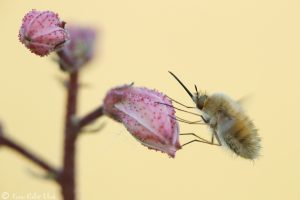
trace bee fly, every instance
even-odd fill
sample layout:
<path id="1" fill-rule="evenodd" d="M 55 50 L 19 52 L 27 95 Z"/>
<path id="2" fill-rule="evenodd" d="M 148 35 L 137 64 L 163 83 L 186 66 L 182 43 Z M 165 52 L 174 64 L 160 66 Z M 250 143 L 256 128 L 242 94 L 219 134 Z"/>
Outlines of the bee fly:
<path id="1" fill-rule="evenodd" d="M 211 144 L 216 145 L 222 145 L 226 146 L 236 154 L 244 158 L 249 159 L 254 159 L 258 157 L 261 146 L 260 145 L 260 138 L 255 127 L 253 123 L 245 113 L 241 106 L 238 102 L 233 100 L 225 94 L 217 93 L 210 95 L 198 91 L 195 84 L 196 93 L 192 94 L 182 82 L 171 72 L 169 72 L 180 84 L 185 90 L 192 99 L 196 106 L 202 113 L 201 117 L 205 124 L 209 126 L 213 133 L 211 142 L 204 139 L 196 135 L 191 133 L 183 134 L 181 135 L 193 135 L 199 138 L 200 140 L 196 139 L 189 142 L 184 145 L 194 142 L 202 142 Z M 213 143 L 214 137 L 216 137 L 218 144 Z M 185 106 L 178 102 L 181 105 Z M 186 106 L 184 107 L 191 108 Z"/>

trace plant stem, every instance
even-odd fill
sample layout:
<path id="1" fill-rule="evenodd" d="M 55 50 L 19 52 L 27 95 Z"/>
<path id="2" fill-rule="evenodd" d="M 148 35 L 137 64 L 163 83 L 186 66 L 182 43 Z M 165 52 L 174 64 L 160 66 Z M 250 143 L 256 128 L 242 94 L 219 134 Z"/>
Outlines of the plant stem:
<path id="1" fill-rule="evenodd" d="M 79 130 L 77 125 L 75 121 L 77 104 L 78 82 L 78 72 L 77 71 L 70 73 L 70 77 L 68 86 L 67 107 L 65 123 L 65 131 L 64 148 L 63 167 L 61 179 L 62 195 L 64 200 L 76 200 L 76 195 L 75 191 L 76 187 L 75 180 L 75 173 L 76 167 L 75 169 L 76 143 L 77 133 Z"/>
<path id="2" fill-rule="evenodd" d="M 11 139 L 10 139 L 3 135 L 2 130 L 0 130 L 0 145 L 6 146 L 7 147 L 15 151 L 32 162 L 40 167 L 49 173 L 53 174 L 53 177 L 54 175 L 56 181 L 58 181 L 57 178 L 59 173 L 57 169 L 56 169 L 52 166 L 43 160 L 38 156 L 31 152 L 21 145 Z"/>
<path id="3" fill-rule="evenodd" d="M 89 113 L 85 116 L 81 118 L 81 119 L 78 123 L 78 127 L 81 128 L 82 128 L 87 125 L 91 123 L 98 118 L 102 116 L 103 116 L 103 107 L 101 106 L 97 108 L 96 109 Z"/>
<path id="4" fill-rule="evenodd" d="M 76 141 L 79 131 L 85 126 L 91 123 L 95 120 L 103 115 L 103 106 L 98 107 L 94 110 L 83 117 L 79 121 L 76 119 L 78 88 L 79 90 L 78 78 L 79 74 L 78 69 L 72 69 L 72 62 L 62 49 L 61 51 L 56 52 L 61 60 L 60 65 L 61 69 L 68 72 L 69 76 L 67 100 L 66 109 L 65 124 L 63 165 L 61 171 L 58 170 L 50 165 L 39 157 L 11 139 L 4 136 L 2 128 L 0 123 L 0 147 L 5 146 L 11 148 L 24 157 L 28 159 L 55 177 L 55 180 L 60 184 L 63 198 L 65 200 L 76 200 L 76 183 L 75 179 L 76 169 L 75 161 L 76 153 Z"/>

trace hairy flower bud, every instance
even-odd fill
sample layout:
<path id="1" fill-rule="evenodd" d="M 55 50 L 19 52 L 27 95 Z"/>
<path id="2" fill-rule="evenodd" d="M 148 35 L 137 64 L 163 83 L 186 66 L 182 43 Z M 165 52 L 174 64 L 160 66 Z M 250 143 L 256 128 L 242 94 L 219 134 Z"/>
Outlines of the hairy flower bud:
<path id="1" fill-rule="evenodd" d="M 172 105 L 168 97 L 156 91 L 143 88 L 134 87 L 130 85 L 126 85 L 119 87 L 110 90 L 105 97 L 103 106 L 105 114 L 117 121 L 123 123 L 129 132 L 140 142 L 151 149 L 155 149 L 168 154 L 169 156 L 174 157 L 177 150 L 181 148 L 179 141 L 179 127 L 175 117 L 175 111 L 173 107 L 160 104 L 161 103 Z"/>
<path id="2" fill-rule="evenodd" d="M 32 10 L 26 14 L 23 20 L 19 33 L 19 40 L 32 52 L 38 55 L 43 56 L 47 55 L 51 52 L 60 48 L 69 40 L 69 36 L 67 32 L 64 28 L 65 23 L 59 20 L 58 14 L 51 11 L 42 11 Z"/>
<path id="3" fill-rule="evenodd" d="M 68 71 L 72 71 L 77 70 L 86 64 L 93 58 L 95 47 L 96 34 L 96 30 L 92 28 L 86 27 L 82 27 L 73 25 L 71 26 L 67 26 L 66 28 L 68 32 L 70 35 L 70 42 L 64 46 L 65 47 L 61 49 L 62 52 L 58 55 L 62 55 L 63 52 L 63 56 L 60 56 L 60 65 L 61 63 L 63 69 Z"/>

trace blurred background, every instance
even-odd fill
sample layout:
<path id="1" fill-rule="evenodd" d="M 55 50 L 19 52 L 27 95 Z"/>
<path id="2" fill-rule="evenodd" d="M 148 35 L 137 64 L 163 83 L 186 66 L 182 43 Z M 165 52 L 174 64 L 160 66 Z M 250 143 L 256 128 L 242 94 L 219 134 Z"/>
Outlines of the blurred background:
<path id="1" fill-rule="evenodd" d="M 62 158 L 63 126 L 65 99 L 65 91 L 56 78 L 64 76 L 50 57 L 41 58 L 29 52 L 18 40 L 18 33 L 22 18 L 31 8 L 56 11 L 63 21 L 93 26 L 102 34 L 97 43 L 98 51 L 95 58 L 81 75 L 81 82 L 87 85 L 80 93 L 80 116 L 100 105 L 107 90 L 118 85 L 134 82 L 138 86 L 144 86 L 157 89 L 186 104 L 193 105 L 188 96 L 167 71 L 173 71 L 192 90 L 194 84 L 209 93 L 223 92 L 236 99 L 250 95 L 246 110 L 257 126 L 262 140 L 262 156 L 253 162 L 235 156 L 230 152 L 218 147 L 201 144 L 192 144 L 177 152 L 175 160 L 164 154 L 149 150 L 134 140 L 122 125 L 103 117 L 92 126 L 105 122 L 107 126 L 100 133 L 83 135 L 78 139 L 77 171 L 78 199 L 128 199 L 132 200 L 169 199 L 275 199 L 300 199 L 299 115 L 300 109 L 299 77 L 300 53 L 299 1 L 293 0 L 279 1 L 275 0 L 247 1 L 230 0 L 226 1 L 216 0 L 209 1 L 195 0 L 162 0 L 142 1 L 138 0 L 100 1 L 93 0 L 77 1 L 66 0 L 60 1 L 34 1 L 0 0 L 1 41 L 0 88 L 0 118 L 8 135 L 51 162 L 56 166 L 60 166 Z M 37 178 L 31 174 L 43 174 L 40 169 L 7 148 L 0 148 L 0 193 L 7 192 L 21 195 L 30 193 L 48 193 L 53 195 L 55 199 L 60 199 L 60 188 L 50 181 Z M 181 132 L 188 132 L 192 131 L 204 137 L 210 138 L 207 127 L 181 124 Z M 181 138 L 181 144 L 192 139 L 186 136 Z"/>

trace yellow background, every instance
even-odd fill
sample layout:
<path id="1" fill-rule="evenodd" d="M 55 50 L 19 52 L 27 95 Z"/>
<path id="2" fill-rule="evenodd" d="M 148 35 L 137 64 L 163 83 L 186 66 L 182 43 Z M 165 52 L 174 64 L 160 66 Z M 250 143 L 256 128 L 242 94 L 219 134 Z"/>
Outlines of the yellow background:
<path id="1" fill-rule="evenodd" d="M 170 159 L 164 154 L 149 150 L 136 142 L 123 126 L 107 118 L 100 119 L 93 127 L 104 121 L 108 125 L 100 133 L 83 135 L 78 142 L 77 170 L 78 199 L 90 200 L 97 199 L 128 199 L 133 200 L 174 199 L 286 199 L 293 200 L 300 199 L 299 112 L 300 96 L 299 92 L 300 80 L 299 76 L 300 56 L 300 2 L 296 0 L 263 0 L 259 1 L 221 0 L 204 1 L 200 0 L 161 0 L 143 1 L 139 0 L 99 1 L 95 0 L 75 1 L 66 1 L 0 0 L 1 41 L 0 88 L 0 117 L 8 135 L 25 145 L 56 165 L 60 166 L 62 151 L 62 136 L 65 99 L 65 93 L 56 78 L 64 76 L 50 57 L 41 58 L 30 53 L 18 40 L 18 32 L 23 15 L 33 8 L 58 12 L 62 20 L 95 26 L 102 35 L 97 44 L 99 50 L 96 58 L 82 74 L 81 81 L 89 86 L 82 89 L 80 96 L 80 114 L 82 115 L 100 104 L 107 90 L 118 85 L 134 81 L 137 86 L 144 86 L 157 89 L 182 102 L 192 105 L 191 101 L 184 91 L 166 71 L 171 70 L 176 74 L 192 89 L 195 82 L 199 88 L 210 93 L 221 91 L 236 99 L 246 95 L 252 96 L 247 111 L 259 129 L 259 133 L 262 138 L 262 155 L 255 163 L 237 157 L 222 148 L 201 144 L 192 144 L 178 152 L 175 159 Z M 7 192 L 21 195 L 33 192 L 54 194 L 56 199 L 60 199 L 60 190 L 54 183 L 34 177 L 32 173 L 42 174 L 39 168 L 6 148 L 0 148 L 0 193 Z M 207 128 L 182 124 L 181 132 L 195 131 L 205 137 L 209 137 Z M 181 138 L 182 142 L 190 140 L 192 138 Z"/>

